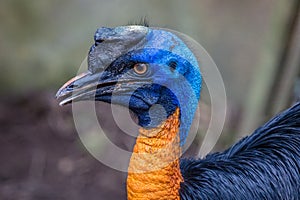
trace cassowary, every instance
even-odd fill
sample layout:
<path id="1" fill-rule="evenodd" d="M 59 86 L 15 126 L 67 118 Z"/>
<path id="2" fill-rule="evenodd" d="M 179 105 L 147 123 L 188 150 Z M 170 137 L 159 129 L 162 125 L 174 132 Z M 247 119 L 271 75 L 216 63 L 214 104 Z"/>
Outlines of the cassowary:
<path id="1" fill-rule="evenodd" d="M 136 25 L 111 28 L 99 28 L 94 35 L 95 43 L 90 50 L 88 58 L 88 72 L 69 80 L 58 92 L 56 97 L 64 99 L 59 104 L 63 105 L 76 101 L 93 100 L 126 106 L 137 116 L 140 128 L 129 164 L 127 182 L 127 199 L 176 199 L 189 200 L 196 199 L 249 200 L 300 199 L 300 107 L 299 103 L 275 117 L 259 128 L 251 135 L 243 139 L 225 151 L 208 155 L 203 159 L 180 159 L 181 153 L 194 116 L 200 95 L 202 80 L 201 72 L 194 54 L 184 41 L 169 30 Z"/>

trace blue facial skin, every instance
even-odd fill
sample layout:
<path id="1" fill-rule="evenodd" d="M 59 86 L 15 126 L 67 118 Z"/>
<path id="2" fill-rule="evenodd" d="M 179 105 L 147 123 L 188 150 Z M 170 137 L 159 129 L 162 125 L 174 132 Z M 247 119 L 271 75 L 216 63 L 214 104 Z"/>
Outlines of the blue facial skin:
<path id="1" fill-rule="evenodd" d="M 117 93 L 117 95 L 107 96 L 101 96 L 99 100 L 122 105 L 127 106 L 136 114 L 139 120 L 139 125 L 145 128 L 152 128 L 158 125 L 174 112 L 176 108 L 180 108 L 180 133 L 181 145 L 184 144 L 192 122 L 198 103 L 200 97 L 201 83 L 202 79 L 196 58 L 186 45 L 175 35 L 164 30 L 150 29 L 146 38 L 146 42 L 143 46 L 131 51 L 117 59 L 111 65 L 107 70 L 120 69 L 122 73 L 110 72 L 107 74 L 113 74 L 115 77 L 121 75 L 124 79 L 129 77 L 137 82 L 144 82 L 141 84 L 137 84 L 128 92 Z M 141 76 L 134 74 L 132 68 L 135 63 L 144 63 L 148 64 L 148 72 Z M 155 107 L 156 104 L 162 107 Z"/>

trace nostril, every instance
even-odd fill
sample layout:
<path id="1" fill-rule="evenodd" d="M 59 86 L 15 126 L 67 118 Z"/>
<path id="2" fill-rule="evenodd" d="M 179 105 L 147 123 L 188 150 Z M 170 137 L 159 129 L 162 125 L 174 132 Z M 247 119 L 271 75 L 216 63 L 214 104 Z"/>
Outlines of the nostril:
<path id="1" fill-rule="evenodd" d="M 74 91 L 72 90 L 76 89 L 77 85 L 76 87 L 75 83 L 74 83 L 70 85 L 65 89 L 68 91 Z"/>

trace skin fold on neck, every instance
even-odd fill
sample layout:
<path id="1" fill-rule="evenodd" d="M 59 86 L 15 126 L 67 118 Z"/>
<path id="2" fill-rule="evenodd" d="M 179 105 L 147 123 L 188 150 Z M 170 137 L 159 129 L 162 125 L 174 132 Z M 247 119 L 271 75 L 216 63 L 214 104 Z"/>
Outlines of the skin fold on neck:
<path id="1" fill-rule="evenodd" d="M 179 159 L 181 152 L 179 131 L 180 119 L 180 112 L 177 107 L 176 111 L 157 127 L 152 129 L 145 129 L 141 128 L 134 147 L 132 156 L 131 157 L 128 170 L 127 185 L 127 192 L 128 200 L 144 199 L 146 200 L 159 199 L 178 200 L 180 199 L 179 194 L 180 184 L 183 180 L 180 171 Z"/>

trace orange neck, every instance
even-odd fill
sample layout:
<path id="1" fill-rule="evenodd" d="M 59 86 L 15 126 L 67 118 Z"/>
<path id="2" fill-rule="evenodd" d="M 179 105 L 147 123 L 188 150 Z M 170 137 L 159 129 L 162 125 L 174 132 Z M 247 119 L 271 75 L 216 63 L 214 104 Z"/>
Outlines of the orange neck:
<path id="1" fill-rule="evenodd" d="M 150 130 L 140 129 L 140 133 L 136 141 L 131 159 L 130 160 L 128 171 L 127 186 L 127 190 L 128 200 L 134 200 L 139 199 L 148 200 L 161 199 L 178 200 L 180 199 L 179 194 L 180 184 L 183 180 L 180 172 L 179 159 L 181 153 L 179 131 L 179 108 L 169 118 L 158 127 Z"/>

